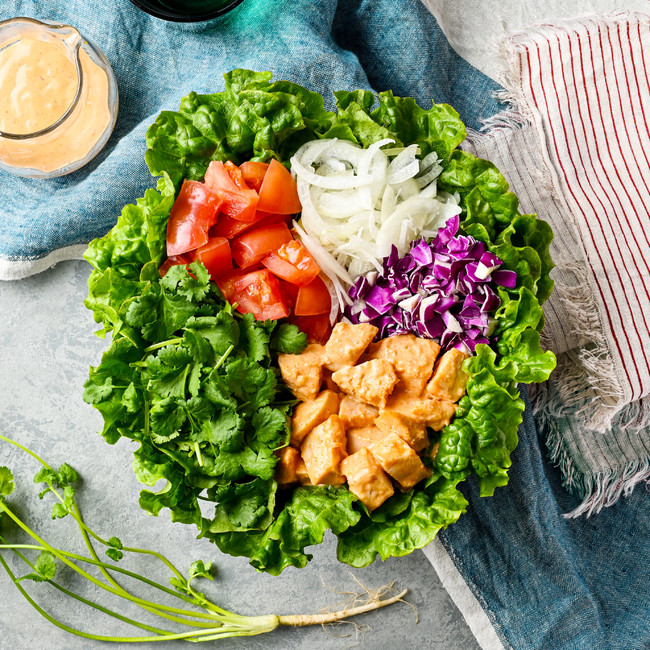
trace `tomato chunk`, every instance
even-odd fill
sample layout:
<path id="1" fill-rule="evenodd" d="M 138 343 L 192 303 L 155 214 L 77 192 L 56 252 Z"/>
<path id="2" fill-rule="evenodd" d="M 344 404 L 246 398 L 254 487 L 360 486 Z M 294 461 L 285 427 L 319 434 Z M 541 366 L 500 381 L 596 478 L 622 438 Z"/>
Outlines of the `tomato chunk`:
<path id="1" fill-rule="evenodd" d="M 292 316 L 289 321 L 298 326 L 300 330 L 304 332 L 307 336 L 309 343 L 314 343 L 325 344 L 329 339 L 332 329 L 328 313 L 314 316 Z"/>
<path id="2" fill-rule="evenodd" d="M 240 269 L 235 269 L 230 272 L 217 276 L 214 280 L 224 297 L 229 302 L 234 302 L 235 287 L 234 289 L 235 281 L 239 279 L 251 271 L 243 271 Z"/>
<path id="3" fill-rule="evenodd" d="M 290 215 L 275 215 L 257 210 L 255 217 L 255 221 L 247 222 L 234 219 L 224 214 L 219 214 L 216 223 L 210 230 L 210 235 L 215 236 L 221 236 L 228 239 L 232 239 L 255 226 L 260 225 L 268 225 L 281 222 L 288 223 L 290 219 Z"/>
<path id="4" fill-rule="evenodd" d="M 223 237 L 213 237 L 204 245 L 197 249 L 195 259 L 203 263 L 213 279 L 232 271 L 232 259 L 230 245 L 227 239 Z"/>
<path id="5" fill-rule="evenodd" d="M 175 256 L 194 249 L 208 242 L 208 230 L 216 218 L 217 211 L 221 204 L 221 198 L 213 192 L 205 184 L 192 180 L 185 180 L 171 210 L 167 226 L 167 256 Z"/>
<path id="6" fill-rule="evenodd" d="M 186 265 L 191 263 L 193 261 L 189 255 L 182 254 L 180 255 L 170 256 L 163 262 L 159 268 L 159 273 L 161 278 L 164 277 L 171 267 L 177 265 Z"/>
<path id="7" fill-rule="evenodd" d="M 298 286 L 280 279 L 279 280 L 282 295 L 286 303 L 291 310 L 293 310 L 297 299 L 299 288 Z"/>
<path id="8" fill-rule="evenodd" d="M 329 314 L 331 307 L 331 296 L 323 280 L 317 276 L 313 281 L 306 285 L 299 287 L 294 309 L 295 316 L 312 316 L 322 314 Z"/>
<path id="9" fill-rule="evenodd" d="M 247 185 L 255 190 L 259 193 L 264 177 L 269 166 L 267 163 L 252 161 L 248 161 L 241 164 L 239 168 Z"/>
<path id="10" fill-rule="evenodd" d="M 293 241 L 288 227 L 282 222 L 269 225 L 264 225 L 249 231 L 232 241 L 231 248 L 233 260 L 241 268 L 246 268 L 261 261 L 270 253 L 276 250 L 284 244 Z"/>
<path id="11" fill-rule="evenodd" d="M 302 207 L 298 195 L 296 182 L 287 168 L 277 161 L 274 158 L 269 165 L 259 191 L 259 199 L 258 208 L 261 210 L 281 214 L 294 214 L 301 211 Z"/>
<path id="12" fill-rule="evenodd" d="M 271 253 L 262 260 L 262 264 L 279 277 L 301 287 L 311 283 L 320 272 L 320 268 L 302 242 L 293 239 L 283 244 L 275 251 Z"/>
<path id="13" fill-rule="evenodd" d="M 259 320 L 274 320 L 288 316 L 289 310 L 283 299 L 278 281 L 267 269 L 247 273 L 234 281 L 232 301 L 237 303 L 237 310 L 243 313 L 251 313 Z"/>
<path id="14" fill-rule="evenodd" d="M 254 221 L 259 199 L 257 192 L 246 185 L 239 169 L 232 163 L 224 165 L 222 161 L 212 161 L 209 165 L 205 175 L 204 183 L 222 199 L 221 211 L 230 217 L 242 221 Z"/>

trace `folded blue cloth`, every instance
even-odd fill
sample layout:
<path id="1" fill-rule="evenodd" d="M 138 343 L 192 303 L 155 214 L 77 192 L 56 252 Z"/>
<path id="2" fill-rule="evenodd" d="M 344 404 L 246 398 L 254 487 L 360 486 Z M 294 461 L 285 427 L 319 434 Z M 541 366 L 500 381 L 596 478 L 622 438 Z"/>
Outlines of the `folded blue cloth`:
<path id="1" fill-rule="evenodd" d="M 120 94 L 120 111 L 115 131 L 105 150 L 87 167 L 69 176 L 47 181 L 22 179 L 0 172 L 0 278 L 18 277 L 43 269 L 57 260 L 78 255 L 81 246 L 111 229 L 124 203 L 130 203 L 155 183 L 144 164 L 145 131 L 162 109 L 177 109 L 181 97 L 193 90 L 206 93 L 223 90 L 222 72 L 238 67 L 272 71 L 276 79 L 289 79 L 324 94 L 329 108 L 333 107 L 333 90 L 361 88 L 392 89 L 396 95 L 412 96 L 424 107 L 433 100 L 453 104 L 469 127 L 479 128 L 480 120 L 495 115 L 501 108 L 492 95 L 500 87 L 453 52 L 436 21 L 419 0 L 323 0 L 316 4 L 309 0 L 246 0 L 223 20 L 207 26 L 183 26 L 154 19 L 124 0 L 114 2 L 53 0 L 45 6 L 35 0 L 4 0 L 0 9 L 0 20 L 19 15 L 47 18 L 75 25 L 104 51 L 116 73 Z M 460 573 L 479 600 L 504 645 L 520 648 L 650 648 L 650 604 L 647 594 L 650 541 L 650 510 L 647 496 L 640 491 L 593 519 L 568 521 L 560 515 L 573 508 L 575 499 L 562 491 L 558 473 L 546 460 L 528 409 L 507 487 L 499 488 L 493 498 L 481 499 L 473 482 L 467 488 L 470 510 L 443 535 L 443 542 Z"/>
<path id="2" fill-rule="evenodd" d="M 470 479 L 463 490 L 470 504 L 467 514 L 439 536 L 468 586 L 478 598 L 504 646 L 518 649 L 639 650 L 650 648 L 650 598 L 647 591 L 650 580 L 650 501 L 642 489 L 591 518 L 565 519 L 562 515 L 576 507 L 580 499 L 567 493 L 562 486 L 559 470 L 545 460 L 545 443 L 539 436 L 529 407 L 519 430 L 519 445 L 513 454 L 509 485 L 495 492 L 492 498 L 480 498 L 477 484 Z"/>

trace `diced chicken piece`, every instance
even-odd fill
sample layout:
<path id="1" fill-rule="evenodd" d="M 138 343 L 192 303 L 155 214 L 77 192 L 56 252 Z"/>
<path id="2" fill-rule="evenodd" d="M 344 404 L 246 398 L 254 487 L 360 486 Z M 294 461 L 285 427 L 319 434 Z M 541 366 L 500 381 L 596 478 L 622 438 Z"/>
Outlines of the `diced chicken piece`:
<path id="1" fill-rule="evenodd" d="M 285 354 L 279 354 L 278 363 L 283 380 L 292 391 L 297 398 L 305 400 L 314 399 L 319 392 L 322 381 L 324 347 L 318 344 L 311 344 L 299 355 Z"/>
<path id="2" fill-rule="evenodd" d="M 376 509 L 394 493 L 394 489 L 390 480 L 369 451 L 364 448 L 344 459 L 341 464 L 341 470 L 347 479 L 349 490 L 359 498 L 369 511 Z"/>
<path id="3" fill-rule="evenodd" d="M 377 408 L 346 395 L 340 402 L 339 415 L 343 424 L 347 429 L 351 427 L 362 427 L 371 425 L 379 413 Z"/>
<path id="4" fill-rule="evenodd" d="M 437 431 L 442 429 L 448 424 L 455 413 L 457 405 L 451 402 L 427 396 L 419 397 L 400 392 L 394 392 L 386 402 L 385 409 L 400 413 L 417 421 L 422 422 L 427 426 Z"/>
<path id="5" fill-rule="evenodd" d="M 331 415 L 327 420 L 314 428 L 305 438 L 301 446 L 301 454 L 305 463 L 310 482 L 315 485 L 322 484 L 336 485 L 346 482 L 340 471 L 340 463 L 347 456 L 346 447 L 346 435 L 345 430 L 339 419 L 338 415 Z"/>
<path id="6" fill-rule="evenodd" d="M 402 490 L 407 490 L 415 486 L 418 482 L 431 475 L 431 471 L 427 468 L 414 450 L 403 440 L 397 434 L 389 433 L 381 440 L 370 447 L 370 451 L 382 467 L 399 485 Z"/>
<path id="7" fill-rule="evenodd" d="M 311 481 L 309 477 L 305 463 L 301 456 L 299 456 L 297 465 L 296 469 L 296 473 L 298 481 L 301 486 L 307 486 L 312 485 Z"/>
<path id="8" fill-rule="evenodd" d="M 466 373 L 462 370 L 462 364 L 470 356 L 459 350 L 452 348 L 441 357 L 436 365 L 433 375 L 427 385 L 426 393 L 439 399 L 457 402 L 465 393 L 468 378 Z"/>
<path id="9" fill-rule="evenodd" d="M 339 322 L 334 327 L 329 339 L 325 345 L 324 363 L 327 368 L 333 371 L 356 364 L 359 358 L 378 332 L 378 328 L 367 323 L 353 324 Z"/>
<path id="10" fill-rule="evenodd" d="M 360 449 L 367 448 L 384 437 L 385 433 L 376 426 L 372 425 L 371 426 L 355 427 L 347 429 L 347 453 L 351 455 L 359 451 Z"/>
<path id="11" fill-rule="evenodd" d="M 413 334 L 404 334 L 389 337 L 381 340 L 373 354 L 374 358 L 384 359 L 392 364 L 399 379 L 398 389 L 413 395 L 420 395 L 424 390 L 427 382 L 431 375 L 440 347 L 435 341 L 417 337 Z"/>
<path id="12" fill-rule="evenodd" d="M 417 452 L 427 447 L 429 442 L 425 424 L 401 413 L 385 409 L 380 414 L 375 421 L 376 426 L 386 434 L 391 433 L 395 433 Z"/>
<path id="13" fill-rule="evenodd" d="M 332 378 L 344 393 L 374 406 L 383 407 L 388 397 L 397 383 L 398 378 L 391 364 L 383 359 L 376 359 L 351 367 L 344 368 L 333 373 Z"/>
<path id="14" fill-rule="evenodd" d="M 324 390 L 315 399 L 302 402 L 296 406 L 292 417 L 291 430 L 291 437 L 290 444 L 294 447 L 299 447 L 305 437 L 313 428 L 326 420 L 332 415 L 338 413 L 339 403 L 339 398 L 337 393 L 329 390 Z"/>
<path id="15" fill-rule="evenodd" d="M 301 460 L 299 452 L 295 449 L 291 447 L 285 447 L 276 451 L 275 454 L 279 459 L 275 467 L 275 479 L 280 487 L 285 487 L 298 482 L 297 469 L 298 465 Z"/>

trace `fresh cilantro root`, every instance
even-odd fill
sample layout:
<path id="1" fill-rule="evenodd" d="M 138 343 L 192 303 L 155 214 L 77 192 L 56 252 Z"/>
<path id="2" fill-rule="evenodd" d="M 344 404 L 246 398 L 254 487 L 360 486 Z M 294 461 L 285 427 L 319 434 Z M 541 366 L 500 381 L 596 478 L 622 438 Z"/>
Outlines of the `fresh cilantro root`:
<path id="1" fill-rule="evenodd" d="M 51 493 L 56 499 L 52 511 L 52 518 L 70 517 L 75 521 L 88 552 L 86 556 L 52 546 L 28 526 L 5 501 L 14 490 L 14 478 L 8 467 L 0 467 L 0 524 L 3 518 L 10 520 L 32 539 L 33 543 L 25 544 L 11 543 L 0 534 L 0 564 L 21 594 L 39 614 L 64 631 L 87 639 L 112 642 L 142 642 L 180 640 L 199 642 L 238 636 L 250 636 L 268 633 L 281 626 L 297 627 L 335 623 L 403 600 L 407 590 L 392 596 L 384 597 L 393 585 L 388 585 L 374 592 L 359 583 L 365 592 L 365 600 L 359 605 L 360 594 L 352 594 L 352 600 L 338 611 L 309 615 L 282 615 L 244 616 L 224 610 L 194 588 L 192 582 L 200 578 L 212 580 L 210 562 L 194 561 L 186 577 L 163 555 L 155 551 L 124 546 L 118 538 L 103 539 L 85 523 L 77 503 L 75 486 L 79 477 L 71 466 L 63 463 L 57 471 L 32 451 L 12 439 L 0 435 L 1 440 L 13 445 L 36 459 L 42 466 L 33 479 L 35 483 L 45 483 L 39 498 Z M 24 581 L 45 582 L 67 596 L 95 610 L 147 633 L 139 636 L 109 636 L 89 633 L 64 624 L 40 606 L 22 585 Z M 138 620 L 83 597 L 56 582 L 57 562 L 65 565 L 100 589 L 163 620 L 161 627 Z M 106 547 L 105 554 L 116 563 L 128 553 L 148 555 L 163 563 L 173 574 L 169 581 L 173 589 L 139 574 L 101 560 L 92 541 Z M 178 601 L 175 606 L 133 595 L 117 578 L 134 580 Z M 18 578 L 2 553 L 10 551 L 31 570 Z M 32 561 L 25 552 L 38 552 L 36 559 Z M 172 622 L 182 629 L 167 629 Z M 89 572 L 94 567 L 100 576 Z"/>

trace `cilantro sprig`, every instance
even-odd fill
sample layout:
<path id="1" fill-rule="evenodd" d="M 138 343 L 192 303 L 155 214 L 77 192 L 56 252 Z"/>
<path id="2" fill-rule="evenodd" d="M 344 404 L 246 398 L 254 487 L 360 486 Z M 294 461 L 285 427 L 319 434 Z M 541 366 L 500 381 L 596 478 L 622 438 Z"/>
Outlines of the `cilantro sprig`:
<path id="1" fill-rule="evenodd" d="M 28 535 L 33 543 L 13 543 L 0 533 L 0 564 L 15 587 L 37 612 L 57 627 L 76 636 L 92 640 L 123 643 L 173 640 L 208 641 L 237 636 L 251 636 L 270 632 L 280 626 L 303 626 L 332 622 L 391 604 L 402 599 L 407 590 L 386 599 L 373 598 L 368 604 L 328 614 L 285 616 L 274 615 L 244 616 L 226 610 L 214 603 L 194 586 L 196 580 L 212 580 L 213 563 L 199 560 L 192 563 L 187 574 L 182 574 L 164 555 L 151 550 L 124 546 L 118 537 L 103 539 L 86 524 L 76 500 L 76 485 L 80 477 L 71 466 L 64 463 L 56 470 L 36 454 L 16 441 L 0 434 L 0 441 L 13 445 L 36 459 L 42 465 L 34 478 L 34 483 L 44 485 L 39 497 L 53 496 L 55 501 L 52 511 L 52 519 L 71 518 L 75 521 L 89 555 L 82 555 L 51 545 L 29 526 L 8 502 L 15 489 L 14 476 L 8 467 L 0 466 L 0 524 L 5 517 Z M 114 636 L 89 633 L 66 624 L 42 608 L 27 591 L 26 583 L 45 583 L 71 599 L 146 633 L 140 636 Z M 159 626 L 120 612 L 112 598 L 110 607 L 86 598 L 57 582 L 56 578 L 59 565 L 63 565 L 80 579 L 85 579 L 105 593 L 117 598 L 119 605 L 130 604 L 162 620 Z M 171 571 L 170 588 L 145 576 L 116 565 L 127 553 L 149 555 L 163 563 Z M 30 570 L 18 577 L 4 556 L 10 552 Z M 116 575 L 139 583 L 138 595 L 117 580 Z M 99 559 L 93 541 L 106 547 L 106 554 L 114 563 Z M 143 586 L 167 597 L 161 603 L 154 597 L 141 595 Z M 27 554 L 39 553 L 33 561 Z M 94 567 L 99 575 L 90 572 Z M 169 596 L 176 599 L 171 605 Z"/>
<path id="2" fill-rule="evenodd" d="M 289 433 L 287 413 L 294 401 L 278 378 L 278 370 L 272 363 L 272 352 L 301 352 L 307 340 L 295 325 L 256 321 L 251 314 L 239 315 L 223 298 L 201 263 L 172 267 L 162 280 L 151 272 L 152 260 L 143 269 L 134 294 L 126 299 L 122 291 L 115 291 L 121 304 L 111 303 L 113 338 L 98 367 L 91 367 L 83 398 L 101 412 L 104 418 L 103 437 L 111 444 L 125 436 L 139 443 L 135 464 L 136 477 L 147 486 L 165 478 L 169 486 L 158 494 L 144 489 L 139 502 L 144 509 L 156 515 L 164 508 L 170 508 L 172 519 L 196 524 L 201 535 L 211 530 L 228 531 L 262 530 L 272 518 L 276 486 L 272 479 L 276 458 L 274 450 L 287 444 Z M 199 500 L 214 502 L 214 514 L 210 519 L 201 514 Z M 90 286 L 103 285 L 96 275 L 113 271 L 97 269 Z M 124 284 L 122 275 L 110 281 Z M 254 509 L 256 517 L 243 514 Z"/>

